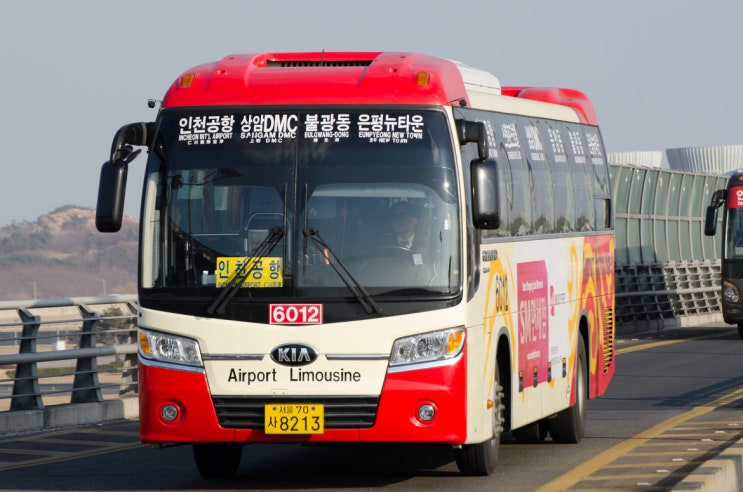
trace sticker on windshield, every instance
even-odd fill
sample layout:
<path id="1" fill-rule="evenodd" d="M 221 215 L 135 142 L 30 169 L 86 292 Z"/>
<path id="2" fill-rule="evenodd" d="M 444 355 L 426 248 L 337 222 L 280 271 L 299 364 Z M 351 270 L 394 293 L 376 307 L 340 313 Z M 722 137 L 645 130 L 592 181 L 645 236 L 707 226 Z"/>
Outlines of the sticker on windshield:
<path id="1" fill-rule="evenodd" d="M 358 132 L 358 138 L 367 140 L 371 143 L 407 143 L 411 140 L 423 140 L 424 119 L 422 115 L 416 114 L 391 115 L 389 114 L 362 114 L 359 115 L 357 124 Z"/>
<path id="2" fill-rule="evenodd" d="M 281 143 L 285 139 L 293 139 L 297 137 L 298 121 L 299 117 L 295 114 L 248 114 L 240 117 L 240 139 L 252 143 Z"/>
<path id="3" fill-rule="evenodd" d="M 177 118 L 178 126 L 178 140 L 182 145 L 195 146 L 233 144 L 280 144 L 290 140 L 301 138 L 316 143 L 338 143 L 349 140 L 356 140 L 379 144 L 405 144 L 425 140 L 425 119 L 423 114 L 380 113 L 362 112 L 358 114 L 342 112 L 328 112 L 318 111 L 305 113 L 257 113 L 235 114 L 202 114 L 188 115 Z"/>
<path id="4" fill-rule="evenodd" d="M 233 115 L 198 115 L 179 118 L 179 132 L 178 141 L 185 142 L 189 145 L 215 145 L 222 144 L 226 141 L 232 139 L 233 131 L 235 120 Z"/>
<path id="5" fill-rule="evenodd" d="M 264 257 L 253 259 L 244 269 L 239 280 L 243 280 L 242 288 L 274 288 L 283 286 L 282 261 L 282 257 Z M 216 287 L 226 287 L 229 283 L 241 269 L 245 263 L 246 258 L 242 257 L 218 257 L 216 268 Z"/>
<path id="6" fill-rule="evenodd" d="M 317 142 L 337 142 L 350 137 L 351 119 L 349 114 L 315 114 L 305 114 L 304 127 L 305 127 L 304 138 Z"/>

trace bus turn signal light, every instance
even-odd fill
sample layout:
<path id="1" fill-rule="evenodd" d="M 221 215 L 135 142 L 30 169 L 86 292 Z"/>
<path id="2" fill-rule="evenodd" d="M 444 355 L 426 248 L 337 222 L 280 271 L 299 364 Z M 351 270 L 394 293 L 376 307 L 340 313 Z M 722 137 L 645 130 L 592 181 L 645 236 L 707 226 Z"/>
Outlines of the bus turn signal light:
<path id="1" fill-rule="evenodd" d="M 415 74 L 416 80 L 416 84 L 420 86 L 428 86 L 429 84 L 429 73 L 425 71 L 420 71 Z"/>
<path id="2" fill-rule="evenodd" d="M 180 81 L 180 88 L 187 88 L 191 86 L 195 78 L 195 73 L 190 72 L 183 75 Z"/>

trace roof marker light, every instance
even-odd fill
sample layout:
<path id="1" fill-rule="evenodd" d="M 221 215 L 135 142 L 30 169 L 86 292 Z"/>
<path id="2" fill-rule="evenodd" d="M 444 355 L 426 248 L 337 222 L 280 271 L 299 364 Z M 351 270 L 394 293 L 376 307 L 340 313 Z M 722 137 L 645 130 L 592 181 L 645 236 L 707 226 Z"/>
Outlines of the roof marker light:
<path id="1" fill-rule="evenodd" d="M 420 71 L 415 74 L 416 82 L 417 86 L 427 86 L 429 83 L 429 73 L 425 71 Z"/>
<path id="2" fill-rule="evenodd" d="M 180 88 L 187 88 L 191 86 L 195 78 L 196 73 L 187 73 L 182 76 L 180 83 Z"/>

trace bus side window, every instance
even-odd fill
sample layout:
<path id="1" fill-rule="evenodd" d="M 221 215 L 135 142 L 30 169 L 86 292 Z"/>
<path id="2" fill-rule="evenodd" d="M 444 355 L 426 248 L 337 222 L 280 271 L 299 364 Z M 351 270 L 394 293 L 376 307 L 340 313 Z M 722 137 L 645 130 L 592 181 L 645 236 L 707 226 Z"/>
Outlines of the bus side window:
<path id="1" fill-rule="evenodd" d="M 584 141 L 583 132 L 578 128 L 566 125 L 563 127 L 564 133 L 564 137 L 567 144 L 569 160 L 574 182 L 576 218 L 575 227 L 575 231 L 589 231 L 594 229 L 595 217 L 595 210 L 593 206 L 593 179 L 588 169 L 587 157 L 587 153 Z"/>
<path id="2" fill-rule="evenodd" d="M 526 120 L 520 127 L 525 134 L 521 140 L 522 146 L 522 154 L 526 161 L 531 183 L 531 200 L 533 204 L 532 210 L 534 235 L 553 233 L 554 219 L 553 177 L 546 159 L 545 144 L 535 120 Z"/>
<path id="3" fill-rule="evenodd" d="M 542 120 L 539 125 L 547 152 L 547 157 L 553 180 L 554 222 L 554 233 L 561 233 L 571 232 L 575 230 L 576 215 L 574 207 L 575 201 L 573 176 L 569 165 L 565 139 L 557 124 Z"/>

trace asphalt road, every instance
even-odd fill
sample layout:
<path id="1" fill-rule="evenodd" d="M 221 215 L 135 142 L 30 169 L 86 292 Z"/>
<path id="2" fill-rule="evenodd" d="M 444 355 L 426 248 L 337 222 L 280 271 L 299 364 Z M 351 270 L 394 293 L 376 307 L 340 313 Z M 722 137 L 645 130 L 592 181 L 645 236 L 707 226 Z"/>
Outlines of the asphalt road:
<path id="1" fill-rule="evenodd" d="M 618 340 L 617 369 L 608 393 L 590 402 L 587 435 L 579 445 L 558 445 L 548 441 L 538 445 L 520 445 L 507 440 L 502 445 L 499 467 L 491 477 L 459 477 L 450 449 L 446 446 L 334 445 L 307 447 L 296 445 L 254 445 L 245 448 L 241 465 L 235 478 L 218 481 L 202 481 L 193 465 L 190 447 L 155 449 L 139 444 L 136 421 L 0 438 L 0 490 L 344 490 L 348 489 L 509 491 L 604 490 L 667 490 L 704 461 L 743 437 L 743 342 L 733 328 L 720 324 L 663 331 L 651 337 Z"/>

